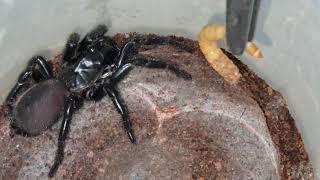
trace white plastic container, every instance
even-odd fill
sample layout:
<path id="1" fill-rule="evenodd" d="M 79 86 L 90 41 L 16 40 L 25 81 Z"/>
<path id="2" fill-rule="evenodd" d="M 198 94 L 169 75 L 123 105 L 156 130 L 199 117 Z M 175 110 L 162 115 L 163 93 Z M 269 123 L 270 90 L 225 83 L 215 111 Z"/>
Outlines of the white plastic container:
<path id="1" fill-rule="evenodd" d="M 224 23 L 225 15 L 225 1 L 217 0 L 200 0 L 196 1 L 174 0 L 106 0 L 58 0 L 54 1 L 44 0 L 25 1 L 21 0 L 0 0 L 0 52 L 1 56 L 0 65 L 0 102 L 2 102 L 29 58 L 36 54 L 41 54 L 48 58 L 60 52 L 69 33 L 75 31 L 83 33 L 98 23 L 104 23 L 110 25 L 110 33 L 135 31 L 142 32 L 151 32 L 165 34 L 173 34 L 190 37 L 195 39 L 201 27 L 208 23 Z M 263 61 L 256 62 L 246 57 L 239 57 L 270 84 L 284 95 L 301 133 L 315 171 L 315 177 L 320 180 L 320 83 L 318 79 L 320 75 L 320 37 L 319 33 L 320 23 L 320 0 L 283 0 L 279 1 L 262 1 L 255 41 L 263 51 L 264 57 Z"/>

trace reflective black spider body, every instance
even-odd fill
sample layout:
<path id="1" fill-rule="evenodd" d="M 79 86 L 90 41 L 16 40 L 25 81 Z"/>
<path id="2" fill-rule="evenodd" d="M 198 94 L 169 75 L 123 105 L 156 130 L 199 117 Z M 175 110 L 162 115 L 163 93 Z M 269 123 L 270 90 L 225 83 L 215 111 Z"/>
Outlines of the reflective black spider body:
<path id="1" fill-rule="evenodd" d="M 181 49 L 188 51 L 193 50 L 169 37 L 161 37 L 153 35 L 138 35 L 131 38 L 121 47 L 117 46 L 110 37 L 106 36 L 107 27 L 103 25 L 99 25 L 89 33 L 80 41 L 80 36 L 75 33 L 71 34 L 66 44 L 63 55 L 62 69 L 58 76 L 54 77 L 51 67 L 43 57 L 39 56 L 33 57 L 29 62 L 26 68 L 20 75 L 16 84 L 7 97 L 5 101 L 5 107 L 10 120 L 11 127 L 15 133 L 30 136 L 35 136 L 41 133 L 58 121 L 59 117 L 63 116 L 62 122 L 58 139 L 58 147 L 54 163 L 49 172 L 49 177 L 53 177 L 63 159 L 65 142 L 68 132 L 73 113 L 82 106 L 84 100 L 92 100 L 97 101 L 106 95 L 110 96 L 117 110 L 122 115 L 123 125 L 132 144 L 136 142 L 131 123 L 125 106 L 119 95 L 116 85 L 119 80 L 128 72 L 132 65 L 156 68 L 167 69 L 179 76 L 185 79 L 191 79 L 191 75 L 175 66 L 150 58 L 142 57 L 137 55 L 137 46 L 143 44 L 147 45 L 154 44 L 169 44 Z"/>

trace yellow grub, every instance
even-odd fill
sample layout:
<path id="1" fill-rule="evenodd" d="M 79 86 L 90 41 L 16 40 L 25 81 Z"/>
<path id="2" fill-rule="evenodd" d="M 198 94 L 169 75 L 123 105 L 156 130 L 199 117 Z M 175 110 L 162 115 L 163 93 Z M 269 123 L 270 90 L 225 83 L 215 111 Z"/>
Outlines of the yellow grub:
<path id="1" fill-rule="evenodd" d="M 263 56 L 261 50 L 252 42 L 247 42 L 245 49 L 245 52 L 254 57 L 259 59 L 262 58 L 263 58 Z"/>
<path id="2" fill-rule="evenodd" d="M 239 72 L 239 69 L 233 63 L 222 51 L 217 45 L 217 41 L 223 39 L 225 35 L 225 29 L 222 25 L 209 25 L 205 26 L 199 34 L 199 45 L 202 52 L 207 60 L 216 71 L 227 81 L 232 84 L 234 84 L 238 81 L 241 76 Z"/>
<path id="3" fill-rule="evenodd" d="M 225 30 L 224 26 L 216 24 L 212 24 L 204 26 L 199 34 L 198 41 L 200 48 L 206 59 L 215 70 L 227 81 L 232 84 L 237 83 L 241 75 L 237 66 L 233 64 L 233 63 L 222 51 L 218 46 L 217 43 L 218 40 L 223 40 L 225 36 Z M 257 58 L 262 58 L 262 54 L 255 44 L 250 41 L 246 46 L 245 51 L 250 55 Z"/>

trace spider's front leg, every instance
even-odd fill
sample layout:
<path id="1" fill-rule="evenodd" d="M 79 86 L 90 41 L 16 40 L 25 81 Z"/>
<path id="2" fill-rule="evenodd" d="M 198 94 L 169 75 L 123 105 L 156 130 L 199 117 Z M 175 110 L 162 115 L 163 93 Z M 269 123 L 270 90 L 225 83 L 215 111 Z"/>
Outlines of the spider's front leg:
<path id="1" fill-rule="evenodd" d="M 64 154 L 65 142 L 69 133 L 71 120 L 72 120 L 72 116 L 74 112 L 82 106 L 82 99 L 74 96 L 71 96 L 67 98 L 65 105 L 63 118 L 60 129 L 58 140 L 58 145 L 54 161 L 54 163 L 50 169 L 48 175 L 50 178 L 54 176 L 58 169 L 64 158 Z"/>
<path id="2" fill-rule="evenodd" d="M 122 117 L 123 125 L 126 131 L 130 141 L 133 143 L 137 143 L 133 132 L 132 125 L 132 124 L 128 116 L 128 113 L 126 107 L 121 99 L 119 94 L 117 90 L 114 88 L 115 84 L 119 81 L 128 73 L 131 68 L 131 64 L 124 64 L 105 82 L 103 78 L 100 79 L 100 83 L 98 84 L 94 87 L 86 92 L 84 96 L 86 99 L 91 100 L 98 101 L 102 99 L 105 95 L 109 95 L 109 96 L 112 100 L 117 110 L 120 114 Z"/>
<path id="3" fill-rule="evenodd" d="M 129 57 L 137 54 L 137 47 L 143 45 L 169 45 L 181 50 L 192 53 L 195 49 L 194 48 L 184 44 L 185 43 L 180 42 L 175 38 L 171 36 L 159 36 L 151 34 L 143 34 L 141 35 L 136 35 L 130 38 L 127 43 L 124 44 L 121 49 L 120 55 L 118 59 L 117 65 L 120 67 L 122 63 L 123 64 L 127 63 L 129 61 L 124 61 Z"/>
<path id="4" fill-rule="evenodd" d="M 120 114 L 122 117 L 123 125 L 126 131 L 130 141 L 133 143 L 136 143 L 136 140 L 133 132 L 132 125 L 131 121 L 129 120 L 128 113 L 126 107 L 122 101 L 118 92 L 113 86 L 105 85 L 103 88 L 104 92 L 105 92 L 109 95 L 113 102 L 117 110 Z"/>
<path id="5" fill-rule="evenodd" d="M 136 50 L 136 43 L 132 41 L 127 42 L 122 48 L 121 48 L 119 57 L 118 58 L 116 64 L 117 67 L 120 67 L 124 65 L 125 64 L 126 64 L 128 57 L 137 53 Z"/>
<path id="6" fill-rule="evenodd" d="M 127 109 L 120 97 L 119 93 L 118 92 L 113 86 L 109 84 L 110 85 L 107 84 L 102 87 L 97 89 L 93 92 L 86 98 L 93 100 L 98 101 L 104 97 L 105 95 L 109 95 L 119 114 L 121 115 L 123 126 L 126 131 L 130 141 L 133 143 L 136 143 L 136 139 L 133 132 L 132 125 L 132 124 L 129 118 Z"/>
<path id="7" fill-rule="evenodd" d="M 155 58 L 145 57 L 137 55 L 135 54 L 138 54 L 137 50 L 137 46 L 140 45 L 148 45 L 153 44 L 157 45 L 164 44 L 169 44 L 177 48 L 182 49 L 186 51 L 191 52 L 193 51 L 193 49 L 189 47 L 182 44 L 171 37 L 167 37 L 151 35 L 139 35 L 134 37 L 130 40 L 121 48 L 120 55 L 117 62 L 117 67 L 121 67 L 127 64 L 132 63 L 133 65 L 145 67 L 149 68 L 166 69 L 167 69 L 173 73 L 178 77 L 179 77 L 183 78 L 187 80 L 191 80 L 192 76 L 187 72 L 186 71 L 181 69 L 175 65 L 170 64 Z"/>
<path id="8" fill-rule="evenodd" d="M 121 99 L 119 94 L 117 90 L 112 86 L 115 84 L 104 84 L 103 86 L 95 88 L 94 90 L 90 91 L 87 92 L 86 98 L 90 100 L 98 101 L 102 99 L 105 95 L 109 95 L 109 96 L 113 102 L 119 114 L 121 115 L 124 128 L 126 131 L 130 141 L 133 143 L 136 143 L 136 140 L 133 132 L 132 125 L 132 124 L 128 116 L 128 113 L 126 107 Z"/>
<path id="9" fill-rule="evenodd" d="M 88 100 L 99 101 L 105 96 L 108 94 L 103 90 L 103 86 L 107 84 L 110 86 L 114 86 L 118 82 L 131 70 L 132 65 L 129 63 L 126 64 L 122 65 L 120 68 L 109 77 L 110 73 L 111 72 L 107 71 L 101 75 L 100 80 L 99 78 L 98 82 L 83 94 L 83 97 Z"/>
<path id="10" fill-rule="evenodd" d="M 190 53 L 194 52 L 195 49 L 192 47 L 185 45 L 185 44 L 178 41 L 174 37 L 170 36 L 160 36 L 152 34 L 144 34 L 140 35 L 137 35 L 131 38 L 129 41 L 134 42 L 140 45 L 170 45 L 178 49 L 183 50 Z"/>
<path id="11" fill-rule="evenodd" d="M 187 80 L 191 80 L 192 78 L 192 77 L 189 73 L 182 69 L 181 69 L 175 65 L 170 64 L 160 60 L 154 58 L 138 56 L 134 56 L 127 61 L 131 62 L 131 63 L 136 66 L 140 66 L 149 68 L 162 69 L 167 69 L 178 77 L 180 77 Z"/>

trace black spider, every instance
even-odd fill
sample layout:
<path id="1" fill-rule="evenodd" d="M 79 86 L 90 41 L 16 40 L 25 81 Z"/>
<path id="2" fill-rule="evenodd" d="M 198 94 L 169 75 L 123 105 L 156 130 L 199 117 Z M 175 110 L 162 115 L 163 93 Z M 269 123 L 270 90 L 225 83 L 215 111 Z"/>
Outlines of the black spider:
<path id="1" fill-rule="evenodd" d="M 143 57 L 137 55 L 137 49 L 138 45 L 152 45 L 169 44 L 177 48 L 191 52 L 194 50 L 182 44 L 170 37 L 161 37 L 154 35 L 137 35 L 130 38 L 120 49 L 111 38 L 104 35 L 107 31 L 107 27 L 103 25 L 99 25 L 89 33 L 79 42 L 80 36 L 75 33 L 71 34 L 64 49 L 62 69 L 58 77 L 54 77 L 51 67 L 43 57 L 39 56 L 33 57 L 29 62 L 26 68 L 20 75 L 15 86 L 10 92 L 5 101 L 5 108 L 10 121 L 11 128 L 15 134 L 21 134 L 27 136 L 34 136 L 38 135 L 56 123 L 64 111 L 63 118 L 58 139 L 58 146 L 54 162 L 49 172 L 48 176 L 53 177 L 63 160 L 65 141 L 67 137 L 73 113 L 82 106 L 84 100 L 90 100 L 99 101 L 104 95 L 109 95 L 122 117 L 124 129 L 125 129 L 131 142 L 136 142 L 126 108 L 123 103 L 115 86 L 120 79 L 125 75 L 133 65 L 154 68 L 167 69 L 174 73 L 179 77 L 186 79 L 191 79 L 191 75 L 175 66 L 151 58 Z"/>

